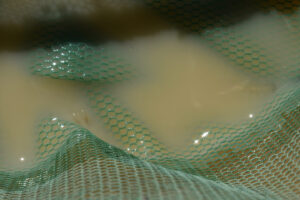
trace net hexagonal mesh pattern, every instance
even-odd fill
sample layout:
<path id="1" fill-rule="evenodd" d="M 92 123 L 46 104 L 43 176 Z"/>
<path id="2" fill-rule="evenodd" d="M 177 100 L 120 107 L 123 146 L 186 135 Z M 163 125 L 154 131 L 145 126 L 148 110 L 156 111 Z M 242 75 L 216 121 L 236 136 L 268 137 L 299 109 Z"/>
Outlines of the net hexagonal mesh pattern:
<path id="1" fill-rule="evenodd" d="M 16 172 L 0 169 L 0 199 L 174 199 L 298 199 L 300 194 L 299 163 L 300 98 L 299 75 L 300 56 L 299 48 L 287 53 L 288 65 L 282 68 L 282 60 L 276 59 L 276 44 L 274 44 L 274 54 L 270 53 L 264 46 L 253 39 L 250 35 L 235 28 L 226 28 L 228 15 L 222 12 L 222 5 L 215 6 L 208 3 L 203 6 L 195 6 L 195 1 L 175 1 L 147 0 L 146 3 L 185 28 L 197 33 L 215 49 L 241 69 L 260 76 L 280 79 L 282 84 L 273 97 L 252 120 L 235 124 L 203 124 L 191 139 L 199 141 L 189 146 L 181 153 L 172 152 L 151 134 L 151 127 L 147 127 L 129 110 L 124 106 L 108 91 L 92 84 L 99 81 L 108 84 L 117 84 L 132 77 L 135 69 L 104 46 L 100 48 L 80 43 L 69 43 L 55 46 L 49 50 L 39 49 L 32 56 L 32 64 L 29 66 L 33 74 L 55 78 L 91 82 L 87 95 L 92 109 L 97 113 L 99 120 L 122 145 L 118 148 L 110 145 L 95 136 L 90 132 L 76 124 L 56 118 L 42 119 L 38 129 L 38 162 L 34 168 Z M 299 1 L 262 1 L 249 3 L 249 9 L 256 8 L 265 9 L 266 5 L 273 7 L 282 12 L 292 28 L 285 30 L 290 36 L 285 42 L 300 46 L 300 15 L 293 11 L 300 5 Z M 209 136 L 204 138 L 200 137 L 205 130 L 210 130 Z M 187 15 L 179 13 L 183 9 L 192 11 Z M 233 7 L 237 5 L 225 4 Z"/>
<path id="2" fill-rule="evenodd" d="M 77 43 L 69 43 L 69 44 L 57 46 L 48 51 L 41 49 L 36 51 L 33 56 L 31 69 L 33 74 L 44 76 L 48 76 L 52 78 L 71 80 L 96 81 L 96 80 L 115 81 L 119 81 L 125 78 L 125 77 L 129 78 L 131 70 L 129 66 L 122 59 L 112 55 L 109 51 L 104 48 L 93 48 L 85 44 Z"/>

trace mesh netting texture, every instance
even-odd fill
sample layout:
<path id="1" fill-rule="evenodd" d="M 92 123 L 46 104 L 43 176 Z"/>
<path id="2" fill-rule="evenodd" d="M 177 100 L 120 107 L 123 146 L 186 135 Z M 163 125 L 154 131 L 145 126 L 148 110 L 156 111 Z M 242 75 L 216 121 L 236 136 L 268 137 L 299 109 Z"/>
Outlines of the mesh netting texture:
<path id="1" fill-rule="evenodd" d="M 0 168 L 0 199 L 171 199 L 299 199 L 300 195 L 299 147 L 300 137 L 300 88 L 299 84 L 300 66 L 300 48 L 295 48 L 285 56 L 289 63 L 282 69 L 282 60 L 277 59 L 278 55 L 270 53 L 264 46 L 247 34 L 236 29 L 227 27 L 231 17 L 224 11 L 228 5 L 234 11 L 236 4 L 217 4 L 204 1 L 199 6 L 195 1 L 157 0 L 146 0 L 145 4 L 175 24 L 189 31 L 196 33 L 217 51 L 241 69 L 256 76 L 277 79 L 281 85 L 270 100 L 252 120 L 234 124 L 203 124 L 192 138 L 198 142 L 188 146 L 180 153 L 173 152 L 151 134 L 151 127 L 147 127 L 128 109 L 124 106 L 108 91 L 93 84 L 100 82 L 104 84 L 117 84 L 136 76 L 132 66 L 105 46 L 98 47 L 80 43 L 70 43 L 55 45 L 49 49 L 37 49 L 32 56 L 29 68 L 33 74 L 52 78 L 90 82 L 89 88 L 86 92 L 92 109 L 97 113 L 98 120 L 121 145 L 117 148 L 103 141 L 79 125 L 57 118 L 46 118 L 41 121 L 38 128 L 38 160 L 35 167 L 19 171 L 10 171 Z M 254 1 L 248 5 L 246 9 L 258 8 L 262 10 L 275 9 L 288 21 L 290 29 L 281 29 L 291 36 L 284 41 L 295 46 L 300 46 L 300 14 L 294 10 L 300 5 L 298 0 L 282 1 L 273 1 Z M 70 0 L 68 1 L 42 1 L 55 8 L 62 4 L 85 11 L 92 9 L 95 1 L 89 0 L 82 1 Z M 20 7 L 18 1 L 10 1 L 6 8 L 2 7 L 4 1 L 0 1 L 1 9 L 8 11 L 13 8 L 22 10 L 17 18 L 29 11 L 27 7 Z M 43 6 L 35 1 L 28 1 L 33 10 L 40 10 Z M 205 130 L 210 130 L 209 136 L 202 138 L 201 136 Z M 102 1 L 117 3 L 119 1 Z M 59 15 L 54 11 L 54 17 Z M 273 48 L 276 51 L 276 44 Z"/>

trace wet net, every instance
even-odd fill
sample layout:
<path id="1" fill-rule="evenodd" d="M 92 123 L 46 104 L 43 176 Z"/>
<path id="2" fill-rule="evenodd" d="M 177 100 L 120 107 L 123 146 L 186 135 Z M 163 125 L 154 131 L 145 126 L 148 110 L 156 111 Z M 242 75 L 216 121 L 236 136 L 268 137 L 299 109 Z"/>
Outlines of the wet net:
<path id="1" fill-rule="evenodd" d="M 38 146 L 37 164 L 32 168 L 19 171 L 0 170 L 0 199 L 171 199 L 299 199 L 300 195 L 299 161 L 300 95 L 299 79 L 300 75 L 300 16 L 296 8 L 300 5 L 299 1 L 263 1 L 243 3 L 248 11 L 259 9 L 263 11 L 276 9 L 279 14 L 277 18 L 283 18 L 290 28 L 277 29 L 289 35 L 285 42 L 295 47 L 287 51 L 284 57 L 287 61 L 278 59 L 275 43 L 272 52 L 249 34 L 227 25 L 236 22 L 230 15 L 235 12 L 243 12 L 237 3 L 217 3 L 210 1 L 197 2 L 193 1 L 175 1 L 149 0 L 144 3 L 183 29 L 198 33 L 200 38 L 205 40 L 217 51 L 241 69 L 256 76 L 279 79 L 280 86 L 271 99 L 252 120 L 234 124 L 201 124 L 191 139 L 191 144 L 181 153 L 173 152 L 151 134 L 151 127 L 147 127 L 128 109 L 123 105 L 108 91 L 95 85 L 94 83 L 117 84 L 136 76 L 132 66 L 105 46 L 93 46 L 83 43 L 68 43 L 55 45 L 50 48 L 36 50 L 32 56 L 29 68 L 33 74 L 53 78 L 82 81 L 91 83 L 86 93 L 91 107 L 97 114 L 98 120 L 121 145 L 115 147 L 103 141 L 79 125 L 57 118 L 47 118 L 42 120 L 38 128 Z M 80 1 L 86 6 L 82 7 L 75 1 L 70 1 L 85 11 L 89 1 Z M 208 137 L 202 137 L 203 132 L 209 131 Z M 232 13 L 225 12 L 229 6 Z M 5 2 L 0 1 L 2 7 Z"/>

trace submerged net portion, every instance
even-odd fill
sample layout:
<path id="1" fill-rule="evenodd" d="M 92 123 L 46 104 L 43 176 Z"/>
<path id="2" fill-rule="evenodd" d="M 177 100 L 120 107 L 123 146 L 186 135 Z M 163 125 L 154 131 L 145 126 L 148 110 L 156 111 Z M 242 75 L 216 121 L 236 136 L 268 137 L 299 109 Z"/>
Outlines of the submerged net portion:
<path id="1" fill-rule="evenodd" d="M 300 194 L 299 164 L 300 92 L 299 81 L 300 45 L 300 16 L 293 9 L 299 5 L 299 1 L 279 1 L 257 4 L 250 3 L 249 10 L 254 6 L 264 9 L 270 5 L 282 12 L 280 15 L 288 22 L 290 29 L 281 29 L 291 36 L 285 40 L 296 47 L 284 56 L 288 62 L 276 59 L 281 55 L 272 54 L 265 46 L 254 39 L 250 34 L 241 32 L 238 28 L 222 27 L 227 26 L 226 13 L 221 13 L 222 5 L 217 13 L 214 3 L 198 4 L 193 1 L 171 1 L 149 0 L 148 4 L 161 12 L 163 16 L 193 32 L 199 32 L 199 36 L 241 69 L 256 76 L 279 79 L 280 86 L 272 98 L 253 119 L 237 124 L 201 124 L 191 140 L 191 144 L 181 153 L 172 152 L 151 134 L 151 127 L 147 127 L 129 110 L 107 91 L 92 84 L 99 82 L 107 84 L 120 84 L 130 78 L 132 74 L 131 66 L 104 47 L 94 47 L 79 43 L 69 43 L 56 46 L 49 50 L 38 49 L 32 57 L 30 68 L 33 74 L 54 78 L 92 82 L 86 94 L 89 98 L 91 107 L 98 115 L 99 121 L 122 145 L 118 148 L 110 145 L 95 136 L 90 132 L 76 124 L 56 118 L 45 119 L 40 122 L 38 137 L 38 161 L 35 167 L 16 172 L 0 169 L 0 199 L 168 199 L 298 199 Z M 188 15 L 180 14 L 180 10 L 191 10 Z M 209 131 L 208 137 L 202 137 L 203 133 Z M 282 61 L 287 64 L 282 68 Z"/>
<path id="2" fill-rule="evenodd" d="M 108 50 L 104 48 L 99 48 L 91 47 L 83 43 L 68 43 L 68 44 L 52 47 L 50 51 L 48 51 L 41 49 L 34 52 L 32 60 L 32 64 L 31 69 L 33 74 L 43 76 L 47 76 L 52 78 L 69 80 L 88 81 L 107 81 L 111 82 L 118 81 L 129 78 L 132 71 L 129 65 L 125 63 L 122 59 L 114 55 Z"/>

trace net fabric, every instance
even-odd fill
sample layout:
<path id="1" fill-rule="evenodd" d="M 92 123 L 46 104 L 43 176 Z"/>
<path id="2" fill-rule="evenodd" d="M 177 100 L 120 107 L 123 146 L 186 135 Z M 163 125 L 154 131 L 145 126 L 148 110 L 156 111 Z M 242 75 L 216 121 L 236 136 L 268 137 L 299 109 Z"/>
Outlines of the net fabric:
<path id="1" fill-rule="evenodd" d="M 19 199 L 41 199 L 50 198 L 57 199 L 64 198 L 69 199 L 73 198 L 80 199 L 98 198 L 111 199 L 174 199 L 178 198 L 193 199 L 197 198 L 204 199 L 210 198 L 217 199 L 222 199 L 223 195 L 237 199 L 264 199 L 265 197 L 250 190 L 244 187 L 232 187 L 225 184 L 207 180 L 201 177 L 173 170 L 169 170 L 133 156 L 102 141 L 86 130 L 68 122 L 57 119 L 43 120 L 43 126 L 48 128 L 44 128 L 40 135 L 41 147 L 40 156 L 46 158 L 39 165 L 29 171 L 17 173 L 1 172 L 1 188 L 2 192 L 0 197 L 4 198 Z M 56 129 L 59 124 L 65 127 Z M 62 143 L 59 137 L 65 137 Z M 48 135 L 53 135 L 49 139 Z"/>
<path id="2" fill-rule="evenodd" d="M 123 107 L 105 90 L 99 90 L 91 92 L 92 96 L 91 103 L 105 124 L 123 145 L 122 149 L 138 157 L 145 159 L 169 169 L 173 169 L 207 178 L 211 180 L 220 181 L 235 185 L 246 185 L 248 187 L 264 193 L 266 186 L 277 194 L 280 187 L 280 193 L 277 195 L 283 195 L 283 193 L 291 198 L 296 198 L 298 191 L 297 179 L 298 169 L 297 165 L 299 133 L 299 107 L 298 102 L 300 89 L 293 84 L 280 89 L 273 99 L 264 108 L 254 121 L 236 124 L 227 124 L 223 126 L 219 124 L 200 125 L 201 127 L 191 140 L 191 145 L 181 154 L 171 152 L 162 144 L 151 136 L 151 129 L 144 127 L 142 122 L 138 121 L 130 112 Z M 203 139 L 202 134 L 209 131 L 209 135 Z M 282 164 L 277 167 L 273 168 L 273 164 L 278 162 Z M 283 165 L 286 170 L 283 174 L 282 170 Z M 281 163 L 283 159 L 286 164 Z"/>
<path id="3" fill-rule="evenodd" d="M 131 70 L 129 65 L 125 61 L 118 57 L 113 55 L 108 49 L 104 48 L 94 48 L 83 43 L 68 43 L 68 44 L 53 46 L 49 52 L 43 49 L 36 50 L 33 54 L 31 60 L 32 65 L 31 70 L 33 74 L 59 79 L 73 80 L 90 81 L 102 80 L 103 81 L 109 81 L 111 82 L 129 78 L 132 70 Z"/>
<path id="4" fill-rule="evenodd" d="M 181 153 L 172 152 L 151 135 L 151 127 L 147 127 L 105 89 L 92 84 L 87 92 L 91 106 L 99 116 L 99 120 L 122 145 L 118 148 L 111 146 L 78 125 L 56 118 L 45 119 L 41 121 L 38 134 L 38 164 L 33 168 L 17 172 L 0 169 L 0 199 L 298 199 L 300 194 L 299 187 L 299 147 L 300 107 L 299 103 L 300 91 L 298 80 L 299 76 L 299 48 L 289 53 L 288 59 L 292 61 L 283 70 L 275 55 L 268 52 L 263 45 L 258 43 L 249 35 L 233 28 L 224 28 L 228 20 L 216 27 L 214 21 L 225 17 L 219 12 L 215 13 L 217 9 L 209 9 L 210 4 L 200 7 L 193 6 L 193 1 L 153 1 L 149 0 L 148 4 L 187 29 L 201 33 L 200 37 L 208 41 L 212 48 L 218 51 L 241 69 L 261 77 L 283 78 L 282 85 L 271 100 L 263 108 L 252 121 L 236 124 L 202 124 L 191 139 L 191 144 Z M 49 50 L 38 50 L 33 58 L 33 63 L 30 68 L 34 74 L 55 78 L 85 81 L 115 82 L 119 84 L 129 78 L 130 68 L 116 55 L 111 55 L 105 47 L 99 48 L 76 43 L 71 43 L 53 47 Z M 263 9 L 271 5 L 283 13 L 292 28 L 286 30 L 291 37 L 286 42 L 299 44 L 299 14 L 292 12 L 299 5 L 299 1 L 264 1 L 260 3 L 250 3 L 249 9 L 253 6 Z M 191 9 L 203 14 L 196 16 L 205 16 L 212 19 L 212 21 L 202 19 L 190 21 L 188 16 L 182 16 L 176 11 L 182 9 Z M 208 130 L 210 134 L 204 138 L 200 136 Z"/>

